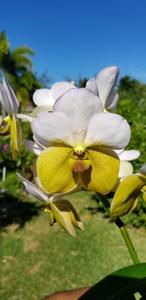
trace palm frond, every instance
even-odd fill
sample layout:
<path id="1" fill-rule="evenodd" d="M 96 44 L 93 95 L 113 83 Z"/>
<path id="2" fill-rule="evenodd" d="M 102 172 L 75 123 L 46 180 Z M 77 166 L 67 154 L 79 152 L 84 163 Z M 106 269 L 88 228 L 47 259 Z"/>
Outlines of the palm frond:
<path id="1" fill-rule="evenodd" d="M 17 56 L 19 57 L 15 58 L 15 64 L 18 69 L 24 68 L 22 69 L 27 70 L 28 70 L 32 68 L 32 61 L 28 58 L 24 56 Z"/>
<path id="2" fill-rule="evenodd" d="M 26 46 L 20 46 L 22 47 L 18 47 L 14 49 L 12 53 L 14 58 L 21 56 L 26 56 L 24 57 L 29 56 L 33 56 L 34 54 L 34 52 L 30 47 Z"/>

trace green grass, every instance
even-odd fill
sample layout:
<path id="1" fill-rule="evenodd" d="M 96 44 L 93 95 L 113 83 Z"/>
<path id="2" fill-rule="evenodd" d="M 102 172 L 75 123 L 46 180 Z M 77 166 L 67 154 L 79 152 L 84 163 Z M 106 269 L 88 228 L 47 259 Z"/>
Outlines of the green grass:
<path id="1" fill-rule="evenodd" d="M 93 193 L 83 191 L 70 196 L 70 198 L 83 220 L 85 227 L 85 232 L 77 231 L 77 238 L 73 238 L 69 236 L 56 224 L 52 227 L 49 226 L 49 218 L 48 214 L 41 211 L 36 215 L 32 209 L 33 204 L 35 206 L 36 200 L 27 198 L 24 194 L 25 201 L 19 203 L 16 207 L 14 215 L 10 222 L 6 222 L 9 218 L 5 218 L 4 226 L 1 232 L 0 245 L 1 272 L 0 299 L 7 300 L 39 300 L 46 295 L 58 290 L 73 288 L 93 284 L 108 274 L 122 267 L 133 263 L 128 253 L 118 229 L 100 214 L 96 212 L 96 202 L 92 199 Z M 130 234 L 140 257 L 141 261 L 146 261 L 146 231 L 143 229 L 130 229 Z M 28 219 L 26 208 L 31 207 L 32 213 Z M 23 226 L 20 221 L 21 217 L 24 219 Z M 7 212 L 7 214 L 11 212 L 14 205 Z M 21 207 L 26 209 L 21 213 Z M 4 209 L 2 213 L 6 213 Z M 25 223 L 25 215 L 27 220 Z"/>

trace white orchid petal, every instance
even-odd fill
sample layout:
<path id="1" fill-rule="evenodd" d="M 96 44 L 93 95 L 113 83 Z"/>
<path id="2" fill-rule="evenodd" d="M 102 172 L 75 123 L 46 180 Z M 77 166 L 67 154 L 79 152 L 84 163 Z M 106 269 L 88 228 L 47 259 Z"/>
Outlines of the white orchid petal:
<path id="1" fill-rule="evenodd" d="M 46 149 L 46 146 L 45 146 L 38 141 L 37 139 L 33 134 L 33 139 L 38 146 L 43 149 Z"/>
<path id="2" fill-rule="evenodd" d="M 112 112 L 114 112 L 116 108 L 117 104 L 119 100 L 119 96 L 117 92 L 114 90 L 112 90 L 106 102 L 105 107 L 106 109 Z"/>
<path id="3" fill-rule="evenodd" d="M 105 112 L 104 113 L 100 113 L 93 116 L 89 124 L 88 130 L 84 141 L 87 146 L 96 145 L 100 145 L 109 146 L 116 149 L 120 149 L 125 147 L 128 143 L 130 138 L 130 127 L 126 120 L 120 116 L 116 114 Z"/>
<path id="4" fill-rule="evenodd" d="M 131 163 L 126 161 L 120 161 L 120 167 L 118 177 L 121 178 L 128 176 L 133 174 L 133 167 Z"/>
<path id="5" fill-rule="evenodd" d="M 34 142 L 30 140 L 26 140 L 25 143 L 26 147 L 30 150 L 37 155 L 41 155 L 40 154 L 44 149 L 44 147 L 42 147 L 35 142 Z"/>
<path id="6" fill-rule="evenodd" d="M 77 89 L 71 89 L 68 91 L 61 97 L 56 101 L 53 110 L 57 112 L 61 112 L 65 114 L 70 120 L 73 132 L 74 132 L 74 137 L 80 138 L 81 142 L 84 138 L 88 127 L 89 122 L 91 118 L 95 113 L 103 111 L 103 108 L 102 103 L 99 98 L 87 89 L 85 88 L 80 88 L 82 89 L 75 88 Z"/>
<path id="7" fill-rule="evenodd" d="M 18 173 L 17 174 L 17 175 L 24 185 L 27 191 L 27 192 L 36 197 L 40 200 L 47 202 L 49 201 L 49 200 L 48 196 L 37 187 L 35 185 L 28 181 L 28 180 Z"/>
<path id="8" fill-rule="evenodd" d="M 43 113 L 39 113 L 37 117 L 33 119 L 32 125 L 32 129 L 35 139 L 40 143 L 45 146 L 48 146 L 53 144 L 54 143 L 68 143 L 68 140 L 70 140 L 70 136 L 72 131 L 71 126 L 70 120 L 67 116 L 60 112 L 51 112 L 53 113 L 41 112 Z"/>
<path id="9" fill-rule="evenodd" d="M 75 87 L 74 83 L 69 82 L 65 81 L 61 81 L 63 82 L 58 82 L 52 85 L 51 90 L 51 92 L 55 100 L 59 98 L 61 96 L 66 92 L 71 89 L 76 89 L 76 85 Z"/>
<path id="10" fill-rule="evenodd" d="M 90 78 L 87 82 L 86 84 L 86 88 L 90 90 L 92 92 L 97 95 L 98 93 L 98 91 L 95 78 Z"/>
<path id="11" fill-rule="evenodd" d="M 140 155 L 140 152 L 137 150 L 126 150 L 122 152 L 119 156 L 120 160 L 125 161 L 129 161 L 137 159 Z"/>
<path id="12" fill-rule="evenodd" d="M 9 84 L 9 83 L 5 81 L 5 79 L 4 78 L 1 85 L 0 83 L 0 101 L 4 109 L 8 114 L 17 113 L 19 107 L 19 103 L 13 90 Z"/>
<path id="13" fill-rule="evenodd" d="M 55 102 L 55 100 L 50 89 L 38 89 L 38 91 L 37 89 L 33 95 L 33 102 L 38 106 L 48 106 L 53 107 L 53 106 Z"/>
<path id="14" fill-rule="evenodd" d="M 27 121 L 31 123 L 33 121 L 33 117 L 29 115 L 21 114 L 16 114 L 16 116 L 17 118 L 22 120 L 26 122 L 27 122 Z"/>
<path id="15" fill-rule="evenodd" d="M 96 78 L 96 82 L 98 90 L 99 97 L 101 98 L 104 104 L 104 106 L 110 93 L 114 86 L 118 76 L 119 72 L 118 68 L 115 66 L 111 66 L 103 69 L 97 74 Z"/>

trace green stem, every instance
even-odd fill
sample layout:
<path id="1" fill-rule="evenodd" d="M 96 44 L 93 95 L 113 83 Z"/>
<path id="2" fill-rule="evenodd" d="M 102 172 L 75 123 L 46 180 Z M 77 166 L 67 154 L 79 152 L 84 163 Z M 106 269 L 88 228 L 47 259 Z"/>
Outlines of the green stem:
<path id="1" fill-rule="evenodd" d="M 128 232 L 125 225 L 120 218 L 117 218 L 115 222 L 115 223 L 120 230 L 121 233 L 127 247 L 129 253 L 132 259 L 134 264 L 136 264 L 140 263 L 138 256 L 135 249 Z M 103 203 L 105 206 L 105 207 L 109 209 L 110 208 L 110 204 L 108 200 L 105 196 L 101 196 L 100 198 Z"/>
<path id="2" fill-rule="evenodd" d="M 115 220 L 115 223 L 120 230 L 121 233 L 126 245 L 130 255 L 132 259 L 134 264 L 139 264 L 140 262 L 135 249 L 130 237 L 125 225 L 124 224 L 120 218 L 117 218 L 116 222 Z"/>

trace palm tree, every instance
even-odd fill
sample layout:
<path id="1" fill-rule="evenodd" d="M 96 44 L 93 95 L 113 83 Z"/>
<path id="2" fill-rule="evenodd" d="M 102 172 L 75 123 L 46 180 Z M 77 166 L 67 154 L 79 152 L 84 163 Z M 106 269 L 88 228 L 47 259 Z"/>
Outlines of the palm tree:
<path id="1" fill-rule="evenodd" d="M 1 73 L 3 73 L 10 83 L 14 89 L 16 93 L 18 98 L 22 104 L 23 108 L 27 106 L 35 89 L 40 88 L 42 87 L 42 83 L 38 80 L 37 76 L 33 73 L 32 68 L 32 62 L 31 58 L 34 54 L 33 50 L 30 48 L 26 46 L 17 47 L 12 51 L 10 48 L 10 44 L 7 37 L 5 32 L 4 31 L 0 33 L 0 67 Z"/>

